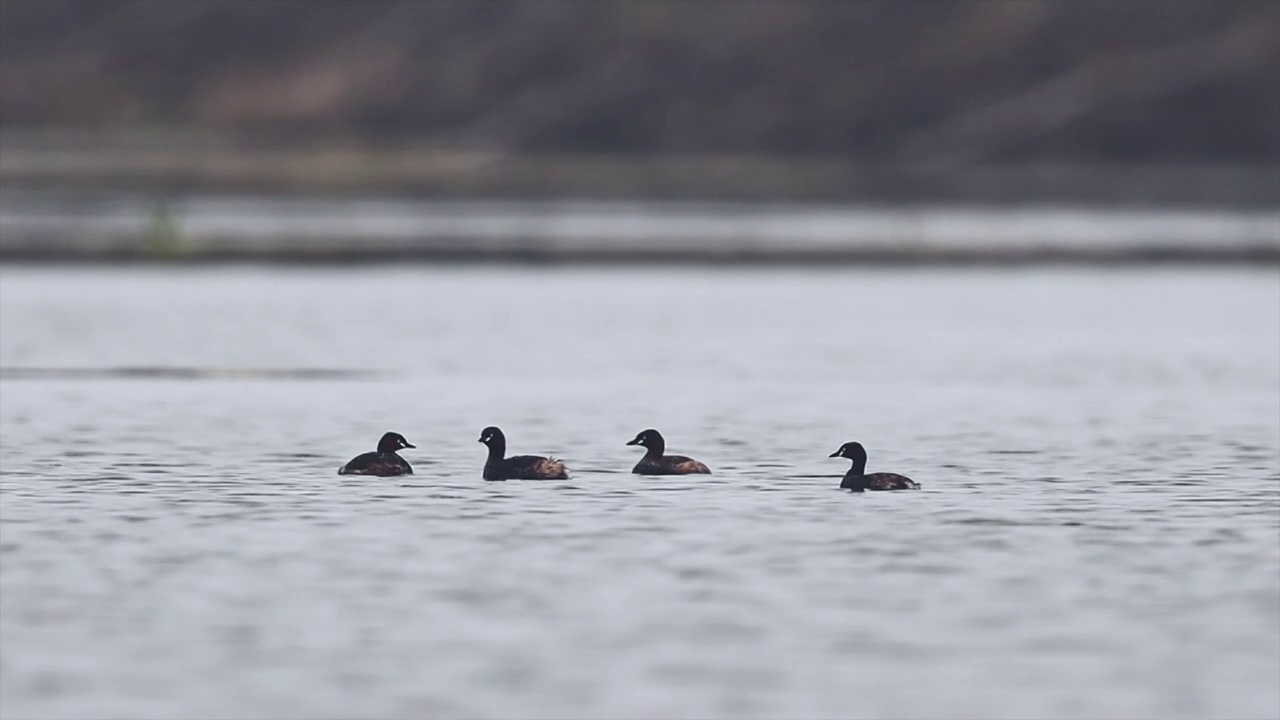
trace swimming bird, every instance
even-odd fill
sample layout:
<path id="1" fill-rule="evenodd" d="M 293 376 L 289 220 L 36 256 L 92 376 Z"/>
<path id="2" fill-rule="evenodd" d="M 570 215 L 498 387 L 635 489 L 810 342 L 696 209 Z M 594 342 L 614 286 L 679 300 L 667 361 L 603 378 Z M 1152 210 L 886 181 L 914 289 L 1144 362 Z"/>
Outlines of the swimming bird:
<path id="1" fill-rule="evenodd" d="M 678 455 L 664 455 L 665 441 L 662 435 L 655 429 L 647 429 L 638 434 L 634 439 L 625 444 L 629 446 L 643 446 L 648 451 L 632 470 L 634 474 L 651 475 L 710 474 L 709 468 L 704 464 L 689 457 Z"/>
<path id="2" fill-rule="evenodd" d="M 488 456 L 483 471 L 483 478 L 487 481 L 503 481 L 511 479 L 568 479 L 567 470 L 563 462 L 555 458 L 527 455 L 505 458 L 506 444 L 505 434 L 498 428 L 491 426 L 483 430 L 477 441 L 488 446 Z"/>
<path id="3" fill-rule="evenodd" d="M 868 490 L 877 491 L 912 489 L 920 489 L 920 485 L 909 478 L 895 473 L 879 473 L 865 474 L 867 455 L 864 447 L 859 442 L 847 442 L 828 457 L 843 457 L 852 460 L 852 466 L 843 478 L 840 487 L 855 492 L 860 492 Z"/>
<path id="4" fill-rule="evenodd" d="M 338 475 L 358 475 L 391 476 L 413 474 L 412 466 L 395 452 L 404 448 L 415 448 L 401 435 L 394 432 L 387 432 L 382 436 L 375 451 L 358 455 L 338 470 Z"/>

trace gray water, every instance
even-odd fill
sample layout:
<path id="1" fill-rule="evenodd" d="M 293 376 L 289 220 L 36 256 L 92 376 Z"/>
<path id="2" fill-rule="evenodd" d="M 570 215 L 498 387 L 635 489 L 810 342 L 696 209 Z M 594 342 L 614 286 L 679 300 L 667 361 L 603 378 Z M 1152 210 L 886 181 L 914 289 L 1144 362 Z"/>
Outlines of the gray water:
<path id="1" fill-rule="evenodd" d="M 4 718 L 718 718 L 1274 718 L 1280 715 L 1280 276 L 1268 271 L 735 271 L 495 269 L 189 270 L 8 268 L 0 273 L 0 707 Z M 483 483 L 480 428 L 502 425 L 513 453 L 555 453 L 571 466 L 570 481 Z M 650 425 L 714 470 L 713 476 L 645 479 L 628 474 L 638 454 L 623 442 Z M 921 492 L 846 494 L 834 489 L 848 463 L 825 456 L 853 438 L 869 447 L 870 469 L 906 473 L 924 484 Z M 398 479 L 338 477 L 335 469 L 388 429 L 406 434 L 416 475 Z M 193 369 L 190 377 L 92 375 L 126 365 Z M 252 374 L 319 369 L 369 373 L 305 376 Z"/>

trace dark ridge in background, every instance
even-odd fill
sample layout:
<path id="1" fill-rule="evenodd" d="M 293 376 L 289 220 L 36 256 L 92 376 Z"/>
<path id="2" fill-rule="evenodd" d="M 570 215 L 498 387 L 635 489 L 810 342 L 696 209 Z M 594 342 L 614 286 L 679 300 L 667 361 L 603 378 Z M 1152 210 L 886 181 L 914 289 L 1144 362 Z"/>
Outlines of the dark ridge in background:
<path id="1" fill-rule="evenodd" d="M 146 128 L 192 128 L 273 142 L 335 137 L 368 144 L 414 138 L 442 147 L 475 148 L 518 154 L 746 154 L 961 166 L 978 163 L 1136 163 L 1275 165 L 1280 156 L 1280 3 L 1230 0 L 905 2 L 901 0 L 724 2 L 354 2 L 255 0 L 136 2 L 6 0 L 0 4 L 0 120 L 7 129 L 112 130 Z"/>

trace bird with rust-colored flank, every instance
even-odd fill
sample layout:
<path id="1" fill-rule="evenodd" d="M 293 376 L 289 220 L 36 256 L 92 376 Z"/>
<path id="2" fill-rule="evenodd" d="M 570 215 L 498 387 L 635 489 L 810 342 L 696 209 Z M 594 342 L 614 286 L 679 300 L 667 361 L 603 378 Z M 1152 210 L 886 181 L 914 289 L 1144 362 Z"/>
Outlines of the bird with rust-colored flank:
<path id="1" fill-rule="evenodd" d="M 847 442 L 828 457 L 843 457 L 852 460 L 852 466 L 843 478 L 840 487 L 854 492 L 920 489 L 920 484 L 905 476 L 893 473 L 880 473 L 864 474 L 868 456 L 864 448 L 859 442 Z"/>
<path id="2" fill-rule="evenodd" d="M 478 441 L 488 447 L 488 456 L 483 471 L 483 478 L 487 481 L 500 481 L 520 479 L 568 479 L 567 468 L 563 462 L 554 458 L 528 455 L 505 457 L 506 447 L 506 439 L 504 434 L 499 428 L 491 426 L 483 430 Z"/>
<path id="3" fill-rule="evenodd" d="M 413 474 L 412 466 L 395 452 L 404 448 L 415 448 L 401 434 L 387 431 L 380 440 L 376 451 L 364 453 L 354 458 L 338 470 L 338 475 L 357 475 L 392 476 Z"/>
<path id="4" fill-rule="evenodd" d="M 703 463 L 688 457 L 679 455 L 665 455 L 665 439 L 656 429 L 647 429 L 638 434 L 634 439 L 625 444 L 629 446 L 641 446 L 647 449 L 646 453 L 633 469 L 634 474 L 651 475 L 711 474 L 709 468 Z"/>

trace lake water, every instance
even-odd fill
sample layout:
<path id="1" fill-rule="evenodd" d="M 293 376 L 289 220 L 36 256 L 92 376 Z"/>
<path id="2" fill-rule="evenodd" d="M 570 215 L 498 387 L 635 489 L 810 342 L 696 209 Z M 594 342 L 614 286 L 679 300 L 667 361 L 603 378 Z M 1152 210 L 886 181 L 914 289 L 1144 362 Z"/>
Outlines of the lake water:
<path id="1" fill-rule="evenodd" d="M 31 269 L 0 270 L 0 714 L 7 718 L 1280 718 L 1280 274 L 1267 270 L 682 271 L 669 269 Z M 506 429 L 512 453 L 555 453 L 571 466 L 570 481 L 483 483 L 479 430 L 492 423 Z M 715 471 L 710 477 L 638 478 L 628 472 L 639 454 L 623 442 L 650 425 Z M 903 472 L 924 484 L 922 492 L 845 494 L 835 488 L 848 463 L 825 456 L 854 438 L 869 447 L 870 469 Z M 337 477 L 337 468 L 392 429 L 419 446 L 404 453 L 418 474 L 404 478 Z M 141 366 L 190 369 L 188 376 L 111 375 L 108 369 Z"/>

